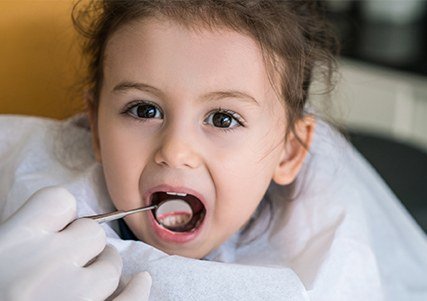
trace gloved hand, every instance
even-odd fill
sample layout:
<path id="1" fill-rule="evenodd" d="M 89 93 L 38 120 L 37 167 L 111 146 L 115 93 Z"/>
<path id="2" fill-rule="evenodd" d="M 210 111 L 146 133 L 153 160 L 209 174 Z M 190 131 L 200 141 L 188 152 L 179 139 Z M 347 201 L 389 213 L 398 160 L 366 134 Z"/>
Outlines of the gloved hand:
<path id="1" fill-rule="evenodd" d="M 91 219 L 81 219 L 68 224 L 74 220 L 76 212 L 76 203 L 74 198 L 66 189 L 55 187 L 40 190 L 30 197 L 26 204 L 0 226 L 0 300 L 74 300 L 104 300 L 116 290 L 121 275 L 122 261 L 116 249 L 110 246 L 106 246 L 106 238 L 105 233 L 100 225 Z M 151 286 L 151 279 L 148 273 L 142 273 L 133 278 L 123 292 L 118 295 L 115 300 L 148 300 L 149 291 Z"/>

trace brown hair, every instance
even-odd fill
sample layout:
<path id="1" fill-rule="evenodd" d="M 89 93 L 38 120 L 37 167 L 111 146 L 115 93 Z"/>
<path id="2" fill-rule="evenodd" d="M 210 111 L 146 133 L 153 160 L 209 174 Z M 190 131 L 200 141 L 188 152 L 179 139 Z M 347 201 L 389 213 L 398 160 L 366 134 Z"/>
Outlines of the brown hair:
<path id="1" fill-rule="evenodd" d="M 94 0 L 80 9 L 82 2 L 77 2 L 73 10 L 73 20 L 76 27 L 87 39 L 84 45 L 84 51 L 88 59 L 88 76 L 86 84 L 91 96 L 88 106 L 88 110 L 97 110 L 103 78 L 103 56 L 109 37 L 121 26 L 138 19 L 163 16 L 195 29 L 199 26 L 206 26 L 210 28 L 226 27 L 248 35 L 258 43 L 262 51 L 268 69 L 271 82 L 279 75 L 280 82 L 278 87 L 273 85 L 284 104 L 288 120 L 287 134 L 290 130 L 295 134 L 295 122 L 303 116 L 315 66 L 325 80 L 328 88 L 332 87 L 332 77 L 335 66 L 334 56 L 337 51 L 337 43 L 323 15 L 322 2 L 313 0 L 306 1 L 252 0 L 147 0 L 132 1 L 110 0 L 98 1 Z"/>

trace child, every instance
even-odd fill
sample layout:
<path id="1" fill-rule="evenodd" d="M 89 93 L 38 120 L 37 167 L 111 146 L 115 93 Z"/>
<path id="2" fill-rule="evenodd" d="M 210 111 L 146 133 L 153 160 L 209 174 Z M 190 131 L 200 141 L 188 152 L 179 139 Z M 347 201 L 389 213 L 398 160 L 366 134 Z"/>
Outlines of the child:
<path id="1" fill-rule="evenodd" d="M 88 38 L 85 50 L 89 57 L 88 113 L 93 142 L 93 160 L 87 143 L 89 135 L 82 127 L 85 117 L 62 123 L 34 120 L 19 121 L 6 117 L 4 123 L 13 122 L 21 136 L 29 137 L 17 153 L 17 139 L 11 138 L 0 154 L 14 162 L 3 167 L 2 173 L 16 169 L 11 181 L 2 183 L 3 221 L 32 193 L 43 186 L 63 185 L 76 197 L 78 216 L 112 211 L 109 200 L 121 211 L 178 199 L 189 203 L 193 211 L 191 222 L 178 229 L 166 229 L 180 223 L 183 214 L 173 213 L 169 219 L 155 217 L 153 213 L 141 213 L 127 216 L 118 229 L 116 222 L 103 226 L 110 244 L 116 247 L 123 261 L 122 283 L 135 274 L 138 278 L 123 291 L 117 289 L 118 299 L 146 299 L 150 281 L 142 271 L 148 270 L 154 280 L 150 296 L 153 300 L 224 299 L 405 300 L 426 298 L 427 245 L 424 236 L 383 183 L 352 148 L 328 126 L 307 111 L 308 90 L 316 67 L 330 80 L 333 69 L 333 42 L 314 1 L 113 1 L 95 2 L 81 16 L 93 21 L 88 29 L 81 28 Z M 120 259 L 111 245 L 103 250 L 105 243 L 98 224 L 86 219 L 75 221 L 62 230 L 74 218 L 73 197 L 58 187 L 35 193 L 26 206 L 2 225 L 5 264 L 19 266 L 13 276 L 2 272 L 5 293 L 25 284 L 18 296 L 45 298 L 67 286 L 72 293 L 97 300 L 105 299 L 115 290 L 120 273 Z M 22 256 L 42 258 L 43 264 L 22 265 Z M 24 234 L 29 224 L 33 232 L 29 240 Z M 35 248 L 43 250 L 40 256 L 31 254 Z M 135 240 L 121 240 L 119 236 L 132 236 Z M 93 288 L 81 279 L 93 279 Z M 50 136 L 63 138 L 54 143 Z M 92 264 L 86 263 L 101 253 Z M 91 276 L 81 277 L 89 270 Z"/>

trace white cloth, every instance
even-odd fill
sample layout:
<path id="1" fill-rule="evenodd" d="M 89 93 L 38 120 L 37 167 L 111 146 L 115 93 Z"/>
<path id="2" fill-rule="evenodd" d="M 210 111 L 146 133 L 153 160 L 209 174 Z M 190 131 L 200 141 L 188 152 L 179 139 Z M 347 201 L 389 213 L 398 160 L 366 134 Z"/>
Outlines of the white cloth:
<path id="1" fill-rule="evenodd" d="M 146 270 L 152 275 L 153 283 L 150 300 L 427 300 L 427 243 L 426 236 L 376 173 L 356 151 L 339 135 L 324 123 L 319 123 L 310 153 L 296 182 L 295 194 L 291 200 L 286 198 L 288 187 L 271 186 L 269 192 L 275 211 L 271 217 L 268 210 L 263 211 L 248 232 L 237 234 L 207 256 L 207 260 L 197 260 L 168 255 L 142 242 L 121 240 L 115 230 L 117 224 L 103 225 L 111 243 L 119 250 L 124 262 L 122 282 L 126 283 L 133 273 Z M 83 116 L 66 121 L 17 116 L 1 116 L 0 124 L 0 221 L 4 220 L 19 208 L 33 192 L 45 186 L 60 185 L 68 189 L 77 199 L 79 216 L 108 212 L 114 209 L 105 187 L 101 166 L 95 162 L 91 149 L 91 137 L 87 127 L 87 121 Z M 272 223 L 265 229 L 270 218 Z"/>

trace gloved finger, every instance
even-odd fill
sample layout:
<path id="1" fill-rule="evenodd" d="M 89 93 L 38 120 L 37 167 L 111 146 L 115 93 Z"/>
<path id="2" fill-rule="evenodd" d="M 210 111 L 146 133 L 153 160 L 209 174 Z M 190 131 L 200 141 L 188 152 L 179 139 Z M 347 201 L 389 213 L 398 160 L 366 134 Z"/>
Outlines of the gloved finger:
<path id="1" fill-rule="evenodd" d="M 114 301 L 145 301 L 149 300 L 150 291 L 152 283 L 152 278 L 148 272 L 143 272 L 135 275 L 129 282 L 126 286 L 124 290 L 120 294 L 120 295 L 115 298 Z"/>
<path id="2" fill-rule="evenodd" d="M 100 255 L 96 259 L 95 261 L 88 266 L 84 268 L 84 283 L 88 284 L 87 288 L 82 288 L 82 290 L 87 290 L 88 299 L 93 300 L 104 300 L 112 294 L 118 286 L 121 274 L 123 263 L 122 265 L 122 260 L 117 250 L 113 246 L 107 245 Z"/>
<path id="3" fill-rule="evenodd" d="M 15 214 L 11 216 L 7 223 L 11 229 L 19 227 L 25 227 L 29 229 L 38 229 L 53 232 L 59 231 L 75 218 L 76 212 L 76 201 L 72 194 L 62 187 L 47 187 L 35 192 L 28 200 Z"/>
<path id="4" fill-rule="evenodd" d="M 78 266 L 82 267 L 85 265 L 103 251 L 106 244 L 106 234 L 102 227 L 96 222 L 90 219 L 78 219 L 73 222 L 62 231 L 58 233 L 54 243 L 56 247 L 52 248 L 55 252 L 55 256 L 66 258 Z"/>

